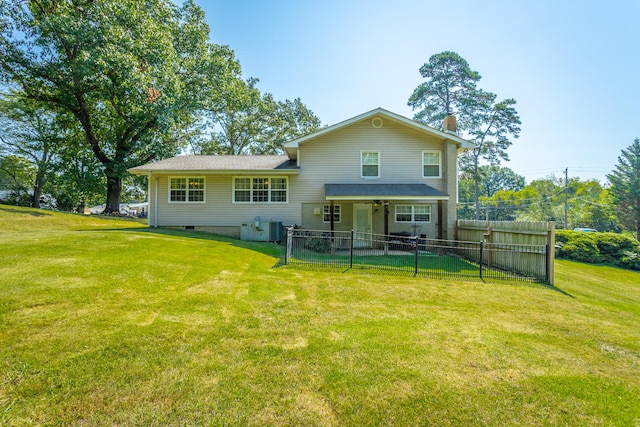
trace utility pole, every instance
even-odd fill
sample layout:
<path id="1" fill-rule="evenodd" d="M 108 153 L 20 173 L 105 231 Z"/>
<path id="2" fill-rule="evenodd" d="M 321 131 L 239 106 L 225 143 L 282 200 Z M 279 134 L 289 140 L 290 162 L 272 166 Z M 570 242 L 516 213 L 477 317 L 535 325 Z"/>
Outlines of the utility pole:
<path id="1" fill-rule="evenodd" d="M 568 166 L 565 170 L 565 186 L 564 191 L 565 195 L 564 208 L 564 230 L 568 229 L 568 219 L 567 221 L 568 213 Z"/>

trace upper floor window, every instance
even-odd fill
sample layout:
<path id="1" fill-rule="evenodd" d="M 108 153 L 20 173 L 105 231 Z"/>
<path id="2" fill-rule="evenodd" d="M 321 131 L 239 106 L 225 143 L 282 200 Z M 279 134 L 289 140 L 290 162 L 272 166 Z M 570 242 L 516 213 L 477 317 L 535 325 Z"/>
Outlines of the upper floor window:
<path id="1" fill-rule="evenodd" d="M 441 178 L 441 152 L 434 150 L 430 150 L 428 151 L 423 151 L 423 178 Z"/>
<path id="2" fill-rule="evenodd" d="M 364 178 L 379 178 L 379 151 L 361 151 L 361 176 Z"/>
<path id="3" fill-rule="evenodd" d="M 284 177 L 234 177 L 233 203 L 287 203 L 288 199 L 288 180 Z"/>
<path id="4" fill-rule="evenodd" d="M 188 203 L 205 203 L 205 177 L 170 177 L 169 202 L 181 203 L 179 202 Z"/>

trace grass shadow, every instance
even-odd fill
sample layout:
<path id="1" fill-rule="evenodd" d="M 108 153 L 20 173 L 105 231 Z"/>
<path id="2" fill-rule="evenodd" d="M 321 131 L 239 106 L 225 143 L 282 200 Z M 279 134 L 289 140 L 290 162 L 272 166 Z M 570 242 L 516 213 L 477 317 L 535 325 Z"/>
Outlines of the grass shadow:
<path id="1" fill-rule="evenodd" d="M 45 211 L 36 210 L 32 209 L 28 209 L 23 210 L 14 208 L 0 207 L 0 211 L 4 211 L 5 212 L 14 214 L 27 215 L 35 217 L 40 217 L 51 216 L 52 214 Z"/>
<path id="2" fill-rule="evenodd" d="M 152 228 L 148 227 L 132 228 L 125 227 L 123 228 L 116 228 L 86 229 L 81 231 L 99 232 L 108 231 L 114 231 L 140 233 L 167 236 L 196 239 L 224 243 L 240 248 L 253 251 L 279 259 L 272 268 L 280 267 L 284 265 L 285 257 L 285 247 L 275 243 L 263 242 L 244 241 L 231 237 L 216 234 L 167 228 Z"/>
<path id="3" fill-rule="evenodd" d="M 544 287 L 554 291 L 562 294 L 571 298 L 575 298 L 574 296 L 563 290 L 554 286 L 555 285 L 545 285 L 543 284 Z"/>
<path id="4" fill-rule="evenodd" d="M 521 280 L 504 278 L 490 277 L 484 277 L 480 280 L 485 284 L 497 283 L 513 285 L 522 286 L 527 286 L 535 288 L 541 288 L 560 293 L 573 299 L 576 297 L 561 289 L 554 286 L 543 283 L 539 281 Z"/>

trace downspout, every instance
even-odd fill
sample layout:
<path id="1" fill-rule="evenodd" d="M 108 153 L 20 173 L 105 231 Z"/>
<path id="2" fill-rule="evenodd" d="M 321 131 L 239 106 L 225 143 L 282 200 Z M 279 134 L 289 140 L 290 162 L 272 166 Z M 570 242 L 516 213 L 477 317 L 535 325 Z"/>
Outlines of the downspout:
<path id="1" fill-rule="evenodd" d="M 153 227 L 156 228 L 158 227 L 158 178 L 154 176 L 152 172 L 149 172 L 149 176 L 155 179 L 155 185 L 154 206 L 154 223 Z"/>

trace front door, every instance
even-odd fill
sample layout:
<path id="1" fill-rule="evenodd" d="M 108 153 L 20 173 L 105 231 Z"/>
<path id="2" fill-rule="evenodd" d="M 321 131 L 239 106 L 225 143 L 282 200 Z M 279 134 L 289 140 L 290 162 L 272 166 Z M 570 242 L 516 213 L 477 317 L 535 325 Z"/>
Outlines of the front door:
<path id="1" fill-rule="evenodd" d="M 353 204 L 353 228 L 355 233 L 354 240 L 354 246 L 359 247 L 371 247 L 371 234 L 372 212 L 372 204 Z"/>

